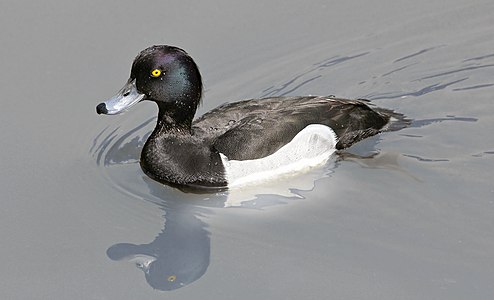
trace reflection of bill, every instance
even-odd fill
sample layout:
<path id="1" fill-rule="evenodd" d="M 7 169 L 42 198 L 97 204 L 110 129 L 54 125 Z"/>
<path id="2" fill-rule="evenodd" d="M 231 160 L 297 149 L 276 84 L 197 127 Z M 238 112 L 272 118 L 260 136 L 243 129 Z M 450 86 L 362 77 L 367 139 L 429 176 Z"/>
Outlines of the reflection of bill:
<path id="1" fill-rule="evenodd" d="M 151 243 L 138 245 L 126 243 L 122 243 L 111 246 L 107 251 L 108 257 L 113 260 L 127 260 L 133 263 L 144 272 L 147 281 L 154 289 L 163 290 L 172 290 L 180 288 L 195 281 L 205 273 L 209 265 L 210 255 L 210 242 L 209 233 L 206 229 L 206 225 L 199 218 L 195 216 L 191 206 L 182 205 L 179 209 L 173 209 L 167 210 L 165 228 Z"/>

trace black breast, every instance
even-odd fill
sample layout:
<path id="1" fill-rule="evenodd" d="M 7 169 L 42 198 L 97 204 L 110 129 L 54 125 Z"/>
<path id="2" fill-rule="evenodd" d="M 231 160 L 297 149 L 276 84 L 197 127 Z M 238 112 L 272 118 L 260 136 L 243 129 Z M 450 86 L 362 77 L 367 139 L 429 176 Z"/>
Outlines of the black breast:
<path id="1" fill-rule="evenodd" d="M 172 184 L 176 186 L 186 186 L 193 187 L 197 186 L 202 188 L 213 187 L 217 188 L 226 187 L 227 183 L 225 176 L 225 171 L 219 153 L 210 149 L 212 148 L 196 137 L 189 135 L 172 133 L 161 135 L 153 133 L 146 143 L 141 154 L 141 158 L 140 163 L 143 170 L 147 175 L 157 181 L 168 184 Z"/>

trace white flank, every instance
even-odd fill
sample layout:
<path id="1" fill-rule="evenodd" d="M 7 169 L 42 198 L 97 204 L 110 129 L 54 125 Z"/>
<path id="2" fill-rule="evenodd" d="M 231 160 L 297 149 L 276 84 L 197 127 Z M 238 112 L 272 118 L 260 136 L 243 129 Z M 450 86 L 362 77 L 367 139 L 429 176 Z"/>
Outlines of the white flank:
<path id="1" fill-rule="evenodd" d="M 237 160 L 229 160 L 225 155 L 220 154 L 225 168 L 227 181 L 229 187 L 237 187 L 265 181 L 271 179 L 282 176 L 290 175 L 297 172 L 300 172 L 325 163 L 331 156 L 336 151 L 337 137 L 333 130 L 327 126 L 319 124 L 313 124 L 307 126 L 294 137 L 289 143 L 285 145 L 276 152 L 266 157 L 260 159 L 239 161 Z"/>

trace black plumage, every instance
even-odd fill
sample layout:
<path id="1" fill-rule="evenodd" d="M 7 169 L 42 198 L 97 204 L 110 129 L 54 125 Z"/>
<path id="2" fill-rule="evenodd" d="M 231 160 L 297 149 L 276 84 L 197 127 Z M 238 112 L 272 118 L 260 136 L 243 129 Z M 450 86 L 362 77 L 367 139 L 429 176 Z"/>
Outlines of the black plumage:
<path id="1" fill-rule="evenodd" d="M 115 97 L 97 106 L 98 113 L 112 114 L 121 112 L 129 106 L 120 103 L 132 105 L 142 100 L 151 100 L 156 102 L 159 108 L 157 125 L 144 147 L 141 156 L 141 167 L 147 175 L 158 181 L 172 185 L 181 186 L 225 188 L 228 184 L 220 153 L 232 160 L 249 160 L 263 158 L 273 153 L 292 140 L 295 135 L 310 124 L 323 124 L 333 129 L 338 138 L 337 149 L 343 149 L 365 138 L 386 130 L 404 128 L 408 122 L 403 115 L 386 109 L 372 108 L 367 100 L 350 100 L 327 96 L 278 97 L 248 100 L 225 104 L 192 121 L 201 98 L 202 88 L 201 76 L 196 64 L 186 52 L 179 48 L 168 46 L 153 46 L 141 52 L 134 61 L 128 83 Z"/>

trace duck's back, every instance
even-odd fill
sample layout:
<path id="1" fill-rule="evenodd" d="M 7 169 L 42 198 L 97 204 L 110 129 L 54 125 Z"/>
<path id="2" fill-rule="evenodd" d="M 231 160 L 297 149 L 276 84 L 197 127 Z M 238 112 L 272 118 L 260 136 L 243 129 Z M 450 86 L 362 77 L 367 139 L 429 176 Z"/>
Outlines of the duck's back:
<path id="1" fill-rule="evenodd" d="M 394 127 L 402 127 L 406 125 L 406 121 L 402 115 L 383 109 L 371 109 L 367 100 L 353 100 L 316 96 L 307 97 L 280 97 L 249 100 L 223 105 L 205 114 L 193 123 L 194 134 L 205 139 L 216 150 L 233 160 L 247 160 L 265 157 L 275 152 L 294 138 L 296 134 L 310 124 L 322 124 L 328 126 L 336 133 L 338 140 L 337 149 L 345 148 L 365 138 L 376 134 L 387 129 L 390 120 L 403 124 Z"/>

